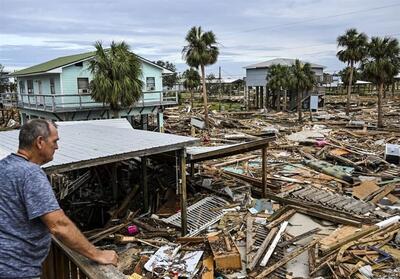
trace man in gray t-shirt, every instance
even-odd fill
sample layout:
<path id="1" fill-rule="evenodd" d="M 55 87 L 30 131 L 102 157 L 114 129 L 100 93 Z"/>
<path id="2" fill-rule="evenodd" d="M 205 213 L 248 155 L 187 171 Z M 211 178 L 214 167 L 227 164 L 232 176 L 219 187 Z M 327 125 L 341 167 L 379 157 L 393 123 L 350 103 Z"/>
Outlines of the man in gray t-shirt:
<path id="1" fill-rule="evenodd" d="M 19 148 L 17 153 L 8 156 L 0 161 L 0 278 L 32 278 L 41 276 L 41 266 L 48 253 L 51 241 L 50 232 L 70 248 L 95 261 L 102 264 L 117 264 L 117 254 L 113 251 L 96 249 L 82 234 L 60 208 L 47 178 L 40 166 L 52 160 L 55 151 L 58 147 L 58 134 L 55 124 L 44 120 L 35 119 L 22 126 L 19 135 Z"/>

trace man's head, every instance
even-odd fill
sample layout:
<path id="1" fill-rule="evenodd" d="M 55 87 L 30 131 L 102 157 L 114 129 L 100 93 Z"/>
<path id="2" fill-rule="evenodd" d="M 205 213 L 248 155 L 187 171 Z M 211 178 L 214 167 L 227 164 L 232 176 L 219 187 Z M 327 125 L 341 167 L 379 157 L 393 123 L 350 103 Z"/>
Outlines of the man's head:
<path id="1" fill-rule="evenodd" d="M 34 119 L 29 121 L 21 127 L 19 137 L 19 151 L 23 151 L 29 154 L 28 158 L 32 161 L 41 165 L 46 163 L 52 160 L 55 150 L 58 149 L 57 141 L 59 140 L 56 123 L 51 122 L 46 120 L 38 119 Z"/>

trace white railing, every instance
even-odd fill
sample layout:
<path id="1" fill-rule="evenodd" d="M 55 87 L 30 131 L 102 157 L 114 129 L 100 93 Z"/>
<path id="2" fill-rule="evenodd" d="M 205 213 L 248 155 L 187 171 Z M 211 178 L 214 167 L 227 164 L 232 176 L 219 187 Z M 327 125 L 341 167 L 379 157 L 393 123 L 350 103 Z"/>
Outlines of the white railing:
<path id="1" fill-rule="evenodd" d="M 18 106 L 21 108 L 26 108 L 38 110 L 51 111 L 51 112 L 72 110 L 81 109 L 108 108 L 107 104 L 96 102 L 92 99 L 90 93 L 80 94 L 23 94 L 19 93 L 18 96 Z M 141 107 L 157 105 L 173 105 L 178 103 L 178 96 L 177 92 L 172 94 L 169 92 L 154 91 L 150 92 L 144 92 L 140 98 L 133 107 Z"/>

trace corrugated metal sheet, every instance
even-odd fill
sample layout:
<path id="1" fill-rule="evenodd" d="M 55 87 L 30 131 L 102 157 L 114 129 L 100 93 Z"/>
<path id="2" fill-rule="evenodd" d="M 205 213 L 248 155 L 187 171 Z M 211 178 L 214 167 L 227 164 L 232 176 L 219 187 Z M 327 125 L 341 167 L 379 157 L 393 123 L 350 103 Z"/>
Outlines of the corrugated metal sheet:
<path id="1" fill-rule="evenodd" d="M 244 68 L 248 69 L 259 68 L 267 68 L 272 66 L 278 64 L 286 66 L 291 66 L 294 64 L 295 60 L 296 59 L 281 58 L 277 58 L 275 59 L 274 59 L 246 66 Z M 325 68 L 325 66 L 313 63 L 310 63 L 311 67 L 314 68 Z M 302 63 L 306 63 L 307 62 L 301 61 Z"/>
<path id="2" fill-rule="evenodd" d="M 198 140 L 194 138 L 154 132 L 133 129 L 127 120 L 123 119 L 113 119 L 109 120 L 82 121 L 66 122 L 58 122 L 59 142 L 59 150 L 56 151 L 53 161 L 44 165 L 43 168 L 62 166 L 83 161 L 112 157 L 117 155 L 132 154 L 138 152 L 147 151 L 148 155 L 153 154 L 160 153 L 160 148 L 163 148 L 164 152 L 170 150 L 176 150 L 191 145 L 195 144 Z M 17 150 L 18 146 L 18 139 L 19 131 L 10 131 L 0 132 L 0 159 Z"/>

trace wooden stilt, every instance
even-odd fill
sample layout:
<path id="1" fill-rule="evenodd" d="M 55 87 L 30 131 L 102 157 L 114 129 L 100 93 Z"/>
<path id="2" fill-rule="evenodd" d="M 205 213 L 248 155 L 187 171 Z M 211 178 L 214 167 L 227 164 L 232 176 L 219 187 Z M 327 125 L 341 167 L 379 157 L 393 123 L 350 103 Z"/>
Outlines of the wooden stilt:
<path id="1" fill-rule="evenodd" d="M 143 199 L 144 211 L 147 212 L 148 212 L 149 208 L 149 193 L 148 188 L 147 171 L 147 167 L 148 161 L 147 157 L 142 157 L 141 160 L 141 173 L 143 192 Z"/>
<path id="2" fill-rule="evenodd" d="M 181 216 L 181 220 L 182 236 L 186 235 L 187 233 L 187 201 L 186 180 L 186 153 L 184 149 L 183 149 L 179 151 L 180 173 L 180 196 Z"/>

